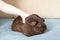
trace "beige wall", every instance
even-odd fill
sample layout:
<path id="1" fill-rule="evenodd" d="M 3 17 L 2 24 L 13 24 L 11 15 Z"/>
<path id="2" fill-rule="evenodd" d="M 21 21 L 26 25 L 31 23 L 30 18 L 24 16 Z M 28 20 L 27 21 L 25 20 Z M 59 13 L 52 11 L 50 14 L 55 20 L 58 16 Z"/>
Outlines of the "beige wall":
<path id="1" fill-rule="evenodd" d="M 7 3 L 8 3 L 16 7 L 19 7 L 17 5 L 17 1 L 15 0 L 2 0 L 5 1 Z M 5 12 L 0 11 L 0 17 L 16 17 L 16 15 L 12 15 L 4 13 Z"/>
<path id="2" fill-rule="evenodd" d="M 16 1 L 12 0 L 14 1 L 10 0 L 9 3 L 13 5 L 26 12 L 31 13 L 29 14 L 35 13 L 41 16 L 41 17 L 50 18 L 60 18 L 60 0 L 14 0 Z M 8 3 L 8 0 L 7 1 Z"/>

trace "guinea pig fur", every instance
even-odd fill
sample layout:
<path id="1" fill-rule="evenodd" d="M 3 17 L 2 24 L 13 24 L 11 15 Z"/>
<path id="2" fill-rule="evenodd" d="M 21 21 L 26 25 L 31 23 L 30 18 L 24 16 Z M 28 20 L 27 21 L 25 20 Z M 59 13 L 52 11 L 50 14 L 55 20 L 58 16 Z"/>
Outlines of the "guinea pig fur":
<path id="1" fill-rule="evenodd" d="M 33 14 L 25 18 L 25 23 L 23 23 L 21 16 L 19 16 L 13 21 L 12 25 L 12 29 L 13 31 L 17 31 L 22 33 L 27 36 L 31 36 L 44 33 L 46 30 L 47 29 L 45 23 L 44 22 L 45 20 L 37 15 L 35 14 Z"/>

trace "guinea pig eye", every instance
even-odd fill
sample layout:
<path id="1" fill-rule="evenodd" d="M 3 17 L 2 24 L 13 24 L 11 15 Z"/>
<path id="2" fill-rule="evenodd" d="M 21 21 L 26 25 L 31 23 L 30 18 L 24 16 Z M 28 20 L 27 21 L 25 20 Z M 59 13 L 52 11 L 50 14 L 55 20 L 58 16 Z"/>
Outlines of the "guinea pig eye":
<path id="1" fill-rule="evenodd" d="M 45 21 L 42 17 L 42 21 L 44 22 Z"/>

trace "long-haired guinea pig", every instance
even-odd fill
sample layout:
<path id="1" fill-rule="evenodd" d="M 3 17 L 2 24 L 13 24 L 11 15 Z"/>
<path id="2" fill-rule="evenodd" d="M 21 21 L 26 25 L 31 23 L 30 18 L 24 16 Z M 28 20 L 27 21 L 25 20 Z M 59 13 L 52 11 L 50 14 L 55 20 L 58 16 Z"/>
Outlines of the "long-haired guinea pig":
<path id="1" fill-rule="evenodd" d="M 27 36 L 31 36 L 43 33 L 46 31 L 46 26 L 44 22 L 45 20 L 37 15 L 35 14 L 33 14 L 25 18 L 25 23 L 23 23 L 22 18 L 19 16 L 13 21 L 12 28 L 13 31 L 17 31 L 22 33 Z"/>

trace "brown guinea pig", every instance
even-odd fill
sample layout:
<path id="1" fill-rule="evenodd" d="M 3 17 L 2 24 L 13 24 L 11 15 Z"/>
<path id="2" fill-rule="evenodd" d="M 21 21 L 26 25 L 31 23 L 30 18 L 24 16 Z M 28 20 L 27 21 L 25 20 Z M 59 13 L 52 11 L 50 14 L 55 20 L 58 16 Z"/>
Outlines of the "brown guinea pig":
<path id="1" fill-rule="evenodd" d="M 19 16 L 15 19 L 12 25 L 12 30 L 16 31 L 21 32 L 25 35 L 27 36 L 31 36 L 43 33 L 46 31 L 46 25 L 44 23 L 45 20 L 37 15 L 35 14 L 33 14 L 25 18 L 25 23 L 23 23 L 22 18 Z"/>

